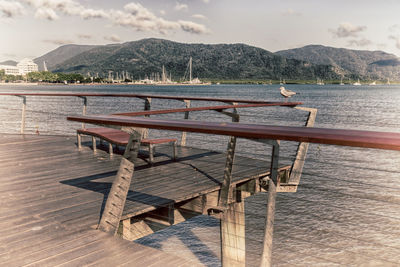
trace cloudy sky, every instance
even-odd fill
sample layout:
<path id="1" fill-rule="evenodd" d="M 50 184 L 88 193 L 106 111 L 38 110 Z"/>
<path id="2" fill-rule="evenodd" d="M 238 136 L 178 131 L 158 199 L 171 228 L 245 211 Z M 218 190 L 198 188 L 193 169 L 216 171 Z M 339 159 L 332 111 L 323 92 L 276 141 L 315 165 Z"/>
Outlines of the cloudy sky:
<path id="1" fill-rule="evenodd" d="M 396 0 L 377 1 L 373 0 L 223 0 L 137 0 L 130 1 L 114 0 L 0 0 L 0 61 L 11 59 L 18 60 L 26 57 L 33 58 L 40 56 L 64 44 L 103 44 L 124 42 L 153 37 L 189 43 L 245 43 L 266 49 L 273 52 L 284 49 L 299 47 L 310 44 L 319 44 L 336 47 L 367 50 L 382 50 L 400 56 L 400 1 Z"/>

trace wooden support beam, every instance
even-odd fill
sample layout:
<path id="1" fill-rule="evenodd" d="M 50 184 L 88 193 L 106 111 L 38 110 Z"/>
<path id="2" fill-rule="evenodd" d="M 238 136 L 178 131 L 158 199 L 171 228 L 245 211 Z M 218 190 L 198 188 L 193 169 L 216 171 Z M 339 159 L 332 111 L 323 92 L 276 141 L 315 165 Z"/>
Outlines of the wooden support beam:
<path id="1" fill-rule="evenodd" d="M 275 141 L 275 143 L 272 150 L 270 178 L 268 184 L 268 193 L 267 214 L 266 218 L 263 245 L 263 249 L 261 259 L 260 267 L 270 267 L 272 264 L 271 260 L 272 256 L 273 227 L 274 223 L 275 209 L 276 192 L 276 188 L 278 180 L 278 173 L 279 151 L 279 141 Z"/>
<path id="2" fill-rule="evenodd" d="M 226 163 L 224 171 L 224 178 L 223 183 L 221 187 L 221 191 L 219 199 L 219 206 L 223 208 L 227 206 L 230 202 L 229 197 L 232 193 L 232 170 L 234 159 L 236 143 L 236 137 L 232 136 L 231 136 L 229 141 L 228 143 L 227 154 Z"/>
<path id="3" fill-rule="evenodd" d="M 134 162 L 137 157 L 143 132 L 143 129 L 125 128 L 124 130 L 131 133 L 130 138 L 120 165 L 117 175 L 112 185 L 112 187 L 107 198 L 106 204 L 103 212 L 98 229 L 115 235 L 118 229 L 122 214 L 134 171 Z"/>
<path id="4" fill-rule="evenodd" d="M 292 184 L 293 185 L 298 185 L 300 182 L 300 180 L 306 157 L 309 145 L 309 143 L 305 142 L 300 142 L 297 150 L 296 157 L 294 161 L 292 166 L 288 183 Z M 313 127 L 315 122 L 317 111 L 317 109 L 301 107 L 295 107 L 295 109 L 302 110 L 309 112 L 308 118 L 307 118 L 305 126 L 308 127 Z"/>
<path id="5" fill-rule="evenodd" d="M 224 178 L 219 197 L 218 207 L 222 212 L 220 216 L 221 255 L 223 267 L 230 266 L 245 266 L 245 231 L 244 208 L 244 202 L 235 203 L 235 199 L 234 192 L 232 185 L 232 170 L 234 159 L 236 143 L 236 137 L 231 136 L 228 144 L 226 164 L 224 171 Z M 232 120 L 234 121 L 240 117 L 237 116 L 232 116 Z"/>
<path id="6" fill-rule="evenodd" d="M 122 238 L 131 241 L 138 239 L 151 234 L 155 232 L 154 231 L 145 220 L 139 220 L 131 219 L 129 218 L 122 221 L 121 224 L 122 227 L 119 229 L 122 229 L 121 234 Z"/>
<path id="7" fill-rule="evenodd" d="M 121 161 L 120 167 L 109 194 L 106 203 L 100 222 L 98 229 L 103 231 L 108 232 L 114 235 L 117 232 L 128 192 L 132 177 L 134 168 L 134 164 L 127 159 L 123 158 Z"/>
<path id="8" fill-rule="evenodd" d="M 221 222 L 220 226 L 221 236 L 221 249 L 222 265 L 223 267 L 232 266 L 238 267 L 241 266 L 245 267 L 245 221 L 244 206 L 244 202 L 237 203 L 230 203 L 221 215 Z"/>

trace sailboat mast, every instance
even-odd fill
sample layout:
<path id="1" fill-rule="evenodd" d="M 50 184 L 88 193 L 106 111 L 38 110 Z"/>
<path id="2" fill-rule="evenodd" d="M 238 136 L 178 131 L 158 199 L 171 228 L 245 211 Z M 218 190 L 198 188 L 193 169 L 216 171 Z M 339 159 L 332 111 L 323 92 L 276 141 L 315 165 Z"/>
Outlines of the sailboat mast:
<path id="1" fill-rule="evenodd" d="M 189 64 L 189 81 L 192 82 L 192 57 L 190 57 Z"/>
<path id="2" fill-rule="evenodd" d="M 164 82 L 166 82 L 166 77 L 165 68 L 163 64 L 162 69 L 162 82 L 166 83 Z"/>

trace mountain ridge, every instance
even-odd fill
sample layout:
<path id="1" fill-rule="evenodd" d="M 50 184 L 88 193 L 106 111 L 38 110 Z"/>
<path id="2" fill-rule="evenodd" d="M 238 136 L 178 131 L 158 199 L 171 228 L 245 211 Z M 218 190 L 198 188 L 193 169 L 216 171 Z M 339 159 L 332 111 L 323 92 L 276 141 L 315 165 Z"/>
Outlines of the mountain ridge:
<path id="1" fill-rule="evenodd" d="M 96 76 L 108 77 L 109 73 L 115 74 L 127 71 L 136 79 L 147 77 L 157 73 L 161 74 L 163 64 L 169 73 L 176 80 L 183 77 L 190 57 L 193 57 L 193 66 L 194 76 L 211 79 L 232 79 L 236 80 L 257 79 L 261 80 L 272 79 L 276 80 L 283 79 L 310 79 L 339 79 L 343 77 L 354 79 L 400 79 L 400 61 L 395 55 L 380 51 L 354 50 L 318 45 L 310 45 L 299 48 L 278 51 L 273 53 L 264 49 L 242 43 L 228 44 L 204 44 L 200 43 L 190 44 L 155 38 L 148 38 L 119 44 L 97 45 L 64 45 L 36 59 L 35 62 L 39 63 L 45 61 L 49 70 L 59 72 L 88 74 Z"/>
<path id="2" fill-rule="evenodd" d="M 7 61 L 0 62 L 0 65 L 6 65 L 13 66 L 17 66 L 18 62 L 13 60 L 5 60 Z"/>
<path id="3" fill-rule="evenodd" d="M 96 46 L 70 57 L 56 65 L 48 66 L 50 70 L 58 72 L 76 72 L 84 74 L 90 73 L 94 76 L 98 74 L 106 78 L 109 72 L 118 73 L 126 71 L 132 74 L 135 79 L 143 78 L 154 73 L 160 73 L 163 65 L 175 80 L 184 75 L 190 57 L 193 57 L 193 67 L 194 75 L 202 78 L 215 79 L 295 79 L 303 78 L 312 79 L 319 76 L 329 79 L 337 78 L 339 76 L 331 66 L 315 65 L 299 60 L 285 58 L 266 50 L 245 44 L 185 44 L 162 39 L 150 38 L 125 43 Z"/>
<path id="4" fill-rule="evenodd" d="M 97 46 L 95 45 L 86 45 L 66 44 L 68 45 L 63 45 L 33 60 L 38 66 L 40 71 L 44 71 L 44 62 L 46 62 L 46 65 L 49 70 L 53 69 L 54 66 L 59 64 L 81 53 L 89 50 Z"/>
<path id="5" fill-rule="evenodd" d="M 356 50 L 319 45 L 308 45 L 303 47 L 278 51 L 275 54 L 294 59 L 304 60 L 314 64 L 328 64 L 338 68 L 343 76 L 346 77 L 368 79 L 394 79 L 398 80 L 400 76 L 400 61 L 395 55 L 380 51 Z"/>

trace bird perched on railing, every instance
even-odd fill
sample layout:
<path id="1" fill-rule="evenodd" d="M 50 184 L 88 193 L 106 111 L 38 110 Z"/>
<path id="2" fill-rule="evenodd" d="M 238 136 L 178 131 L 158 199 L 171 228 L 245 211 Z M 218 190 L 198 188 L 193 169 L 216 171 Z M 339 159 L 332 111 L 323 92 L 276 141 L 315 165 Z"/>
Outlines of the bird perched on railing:
<path id="1" fill-rule="evenodd" d="M 280 90 L 281 95 L 285 97 L 286 101 L 287 101 L 288 98 L 296 94 L 297 93 L 286 89 L 282 86 L 279 88 Z"/>

